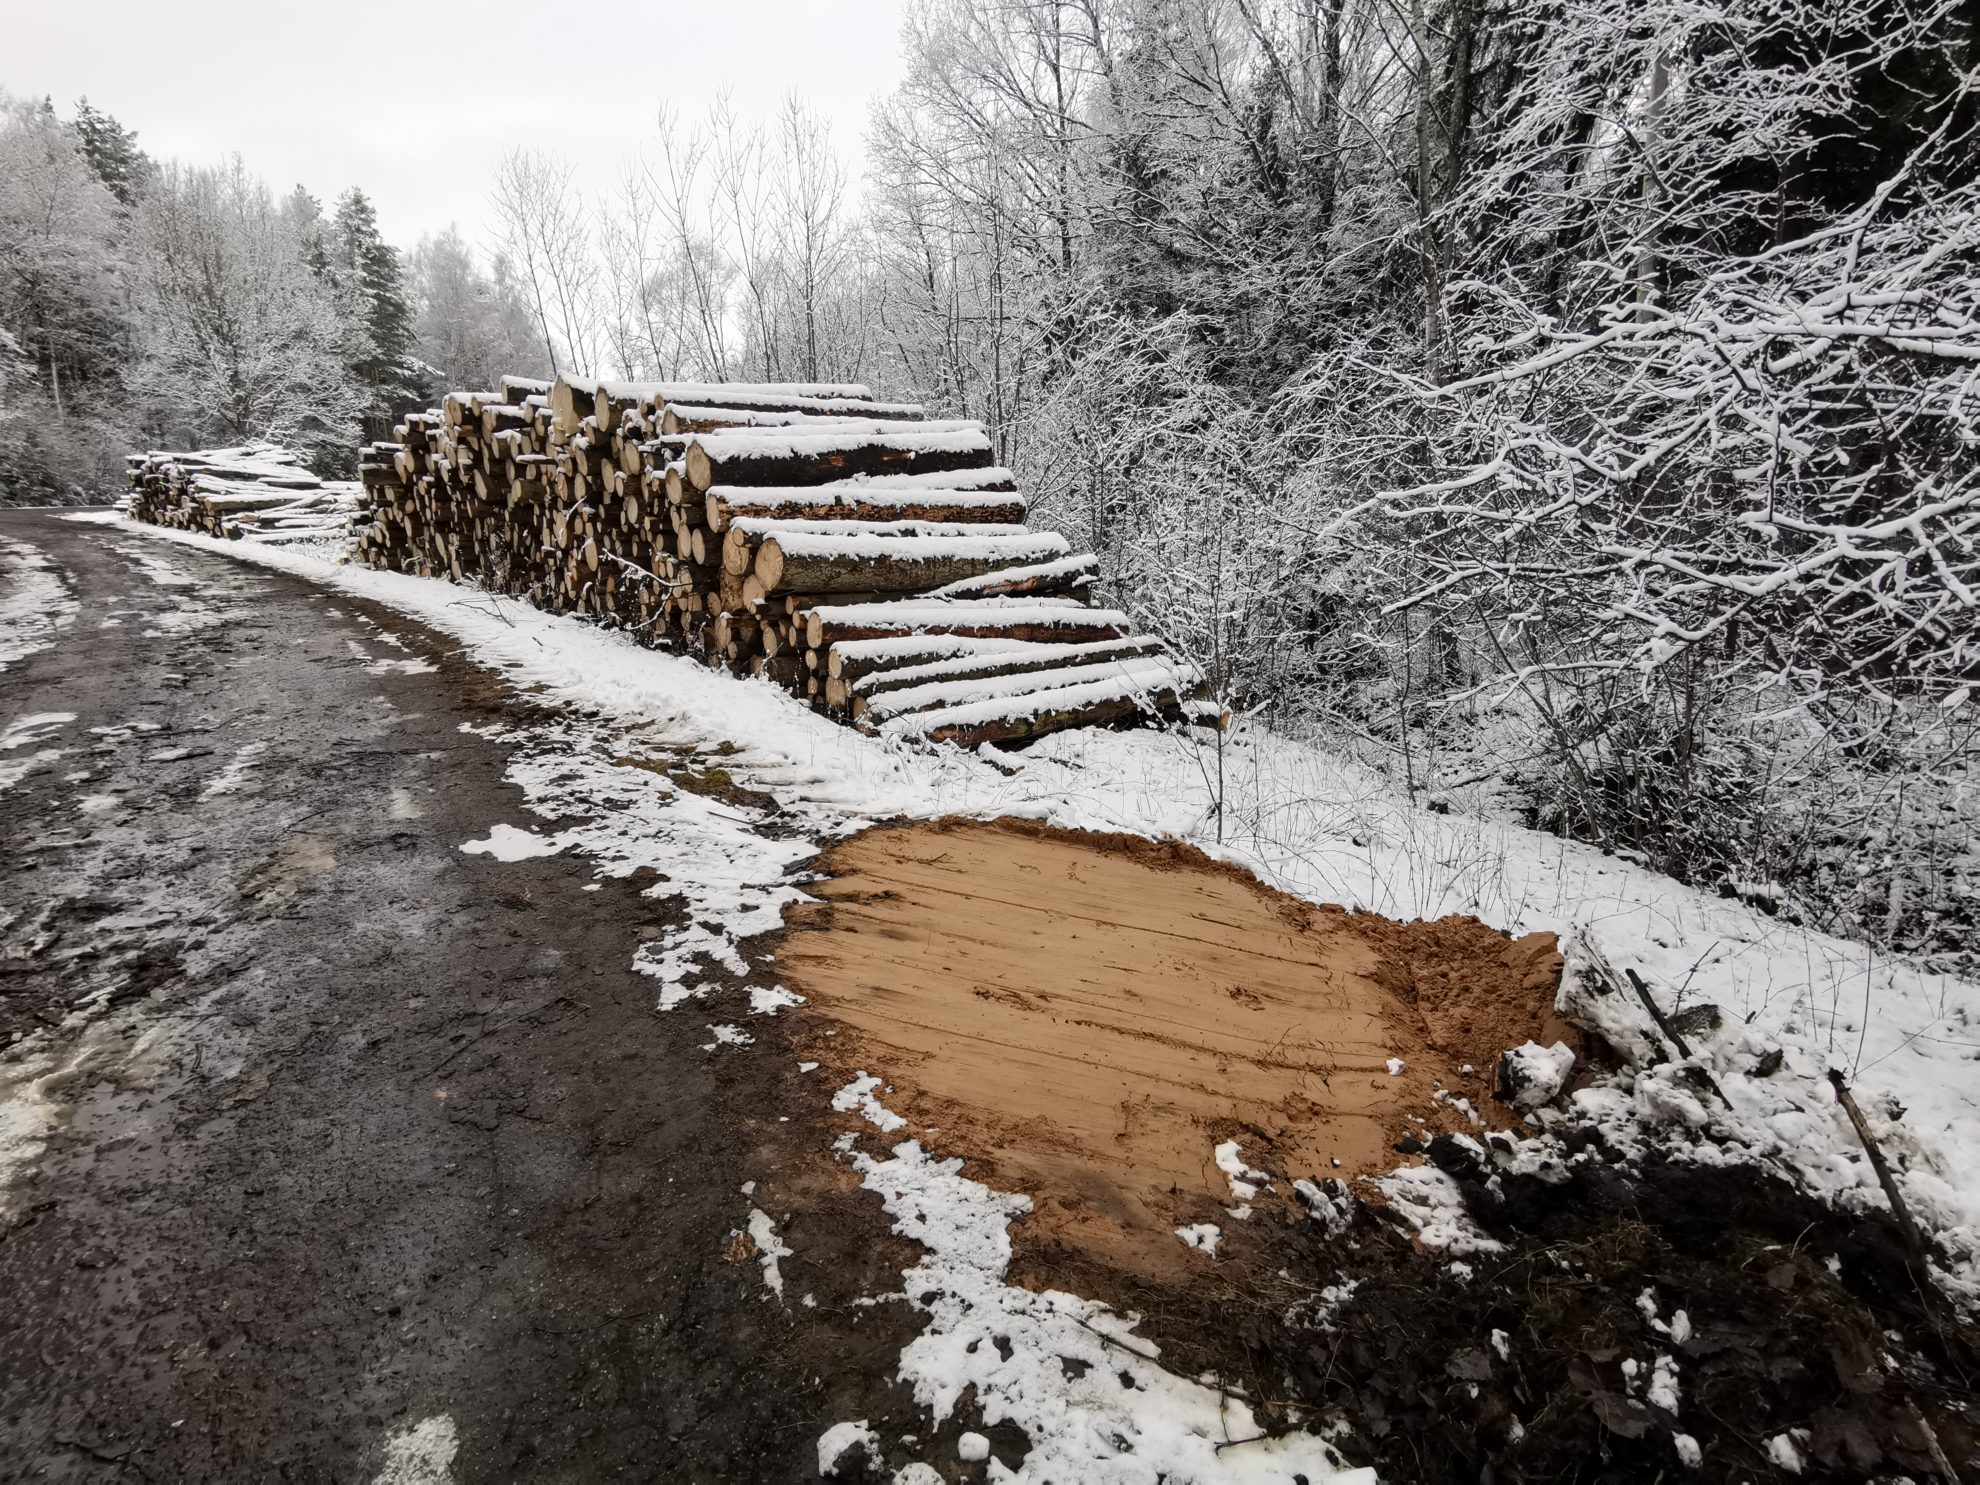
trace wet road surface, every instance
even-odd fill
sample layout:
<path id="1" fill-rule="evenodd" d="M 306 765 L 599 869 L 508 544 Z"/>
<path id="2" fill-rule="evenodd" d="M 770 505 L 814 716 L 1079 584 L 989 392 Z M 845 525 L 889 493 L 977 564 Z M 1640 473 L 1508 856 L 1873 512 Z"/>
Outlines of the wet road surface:
<path id="1" fill-rule="evenodd" d="M 462 728 L 522 720 L 517 700 L 427 632 L 302 581 L 121 531 L 19 511 L 0 514 L 0 549 L 37 551 L 75 611 L 52 645 L 0 669 L 0 1083 L 16 1167 L 0 1194 L 0 1476 L 9 1479 L 370 1479 L 409 1450 L 391 1437 L 458 1438 L 451 1478 L 814 1479 L 817 1435 L 842 1418 L 913 1420 L 886 1380 L 911 1323 L 898 1309 L 854 1303 L 898 1281 L 899 1261 L 877 1204 L 834 1193 L 784 1269 L 789 1292 L 815 1294 L 816 1310 L 780 1305 L 731 1242 L 752 1207 L 744 1180 L 831 1183 L 793 1152 L 771 1058 L 711 1059 L 701 1025 L 661 1018 L 631 955 L 667 909 L 565 857 L 502 863 L 458 848 L 524 816 L 499 743 Z"/>

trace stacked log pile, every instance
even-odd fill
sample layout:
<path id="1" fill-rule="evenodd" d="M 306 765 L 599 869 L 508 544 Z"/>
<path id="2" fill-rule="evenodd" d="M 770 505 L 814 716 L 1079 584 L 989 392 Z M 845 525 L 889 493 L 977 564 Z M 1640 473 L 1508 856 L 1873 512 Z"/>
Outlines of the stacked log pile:
<path id="1" fill-rule="evenodd" d="M 294 453 L 274 444 L 258 443 L 228 448 L 185 452 L 158 452 L 129 456 L 129 513 L 153 524 L 228 538 L 278 542 L 344 538 L 361 508 L 359 483 L 322 480 L 303 467 Z"/>
<path id="2" fill-rule="evenodd" d="M 880 403 L 861 385 L 634 383 L 506 378 L 495 390 L 449 393 L 434 410 L 411 416 L 360 457 L 363 508 L 354 526 L 356 559 L 379 568 L 477 583 L 554 612 L 584 614 L 739 673 L 769 677 L 852 726 L 972 746 L 1186 708 L 1197 677 L 1115 611 L 1088 604 L 1096 563 L 1055 534 L 1026 528 L 1026 504 L 979 423 L 930 420 L 918 406 Z"/>

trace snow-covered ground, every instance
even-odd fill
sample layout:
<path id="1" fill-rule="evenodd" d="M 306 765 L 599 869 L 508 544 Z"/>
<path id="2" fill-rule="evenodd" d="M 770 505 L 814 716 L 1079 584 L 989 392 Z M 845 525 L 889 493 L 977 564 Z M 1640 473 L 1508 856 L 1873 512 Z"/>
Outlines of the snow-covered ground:
<path id="1" fill-rule="evenodd" d="M 1626 1049 L 1648 1025 L 1639 1006 L 1590 1000 L 1582 967 L 1591 951 L 1643 975 L 1667 1010 L 1709 1002 L 1724 1011 L 1723 1029 L 1699 1038 L 1731 1101 L 1731 1111 L 1709 1108 L 1668 1068 L 1642 1070 L 1575 1095 L 1625 1143 L 1713 1123 L 1720 1141 L 1695 1144 L 1699 1157 L 1767 1162 L 1846 1209 L 1883 1210 L 1885 1200 L 1824 1075 L 1831 1065 L 1847 1072 L 1914 1210 L 1955 1258 L 1947 1285 L 1980 1299 L 1980 988 L 1766 916 L 1591 849 L 1498 821 L 1417 810 L 1375 775 L 1312 747 L 1259 733 L 1227 739 L 1221 765 L 1201 736 L 1083 731 L 1057 735 L 1017 756 L 979 755 L 858 734 L 818 716 L 782 690 L 637 647 L 621 635 L 452 584 L 337 564 L 332 548 L 259 547 L 120 523 L 123 529 L 221 551 L 381 602 L 459 640 L 474 659 L 597 721 L 613 737 L 706 753 L 732 743 L 721 764 L 736 784 L 773 794 L 803 828 L 804 840 L 764 838 L 737 809 L 634 769 L 554 765 L 520 752 L 513 774 L 540 815 L 592 823 L 476 844 L 481 850 L 580 851 L 614 874 L 652 863 L 688 901 L 690 927 L 641 951 L 667 1006 L 698 999 L 707 966 L 738 967 L 737 941 L 772 926 L 798 889 L 790 872 L 815 844 L 880 817 L 1018 814 L 1066 826 L 1184 837 L 1296 895 L 1406 918 L 1468 913 L 1514 933 L 1552 929 L 1572 945 L 1567 986 Z M 855 1158 L 903 1231 L 927 1245 L 929 1331 L 902 1357 L 903 1376 L 936 1408 L 971 1381 L 987 1416 L 1019 1418 L 1035 1440 L 1023 1477 L 1149 1478 L 1147 1453 L 1131 1468 L 1069 1383 L 1041 1400 L 1018 1368 L 987 1367 L 949 1342 L 981 1324 L 1049 1326 L 1052 1305 L 1084 1306 L 1070 1296 L 1039 1297 L 1003 1284 L 1005 1197 L 966 1180 L 912 1144 Z M 1125 1402 L 1135 1429 L 1198 1479 L 1276 1478 L 1331 1458 L 1317 1440 L 1297 1435 L 1269 1462 L 1261 1449 L 1195 1449 L 1188 1441 L 1242 1437 L 1230 1415 L 1201 1414 L 1184 1381 L 1163 1375 Z M 1746 1076 L 1764 1051 L 1786 1053 L 1774 1077 Z"/>
<path id="2" fill-rule="evenodd" d="M 53 643 L 56 633 L 74 623 L 78 604 L 56 570 L 43 555 L 27 544 L 0 539 L 0 671 Z"/>

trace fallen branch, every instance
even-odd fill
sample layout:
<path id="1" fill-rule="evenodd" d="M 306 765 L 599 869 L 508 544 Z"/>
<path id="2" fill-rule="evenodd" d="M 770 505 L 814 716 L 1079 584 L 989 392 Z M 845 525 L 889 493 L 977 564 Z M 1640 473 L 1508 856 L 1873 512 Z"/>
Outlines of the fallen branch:
<path id="1" fill-rule="evenodd" d="M 1702 1064 L 1695 1061 L 1692 1049 L 1656 1004 L 1641 976 L 1632 968 L 1625 968 L 1624 975 L 1663 1036 L 1674 1046 L 1682 1059 L 1693 1064 L 1708 1086 L 1723 1105 L 1730 1109 L 1730 1101 L 1714 1077 Z"/>
<path id="2" fill-rule="evenodd" d="M 1897 1185 L 1892 1170 L 1851 1092 L 1844 1074 L 1838 1069 L 1830 1068 L 1828 1077 L 1844 1110 L 1864 1147 L 1870 1162 L 1922 1276 L 1926 1274 L 1929 1248 Z M 1928 1284 L 1921 1287 L 1929 1294 L 1931 1290 Z"/>

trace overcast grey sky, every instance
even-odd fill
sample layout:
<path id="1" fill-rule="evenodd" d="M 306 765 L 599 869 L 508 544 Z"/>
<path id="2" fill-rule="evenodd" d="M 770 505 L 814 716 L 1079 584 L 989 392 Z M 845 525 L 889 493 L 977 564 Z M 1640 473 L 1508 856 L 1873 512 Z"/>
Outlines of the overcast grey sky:
<path id="1" fill-rule="evenodd" d="M 507 0 L 451 5 L 349 0 L 333 5 L 220 3 L 216 0 L 60 0 L 9 6 L 0 48 L 0 87 L 21 97 L 51 94 L 65 116 L 80 96 L 117 117 L 152 155 L 210 164 L 235 151 L 279 193 L 301 182 L 327 204 L 351 184 L 372 196 L 387 237 L 405 247 L 454 220 L 478 243 L 485 236 L 487 192 L 499 157 L 518 143 L 547 147 L 585 166 L 587 179 L 603 186 L 635 143 L 648 139 L 662 99 L 693 120 L 726 88 L 741 114 L 766 114 L 794 87 L 830 118 L 841 153 L 855 159 L 869 102 L 895 86 L 903 0 L 741 0 L 588 6 Z"/>

